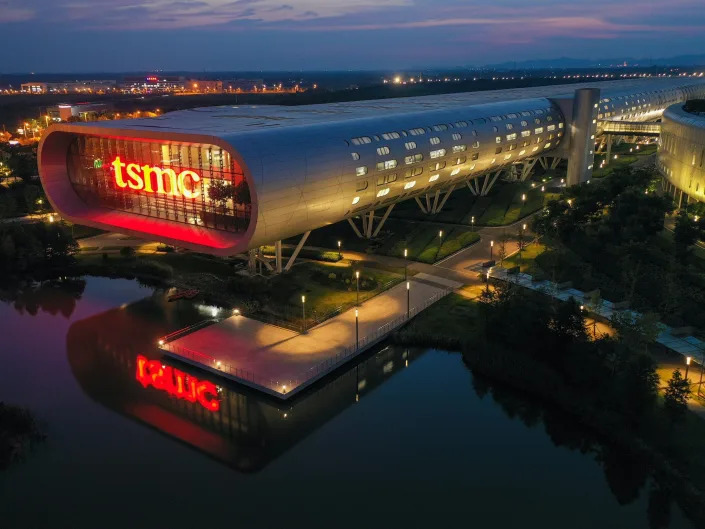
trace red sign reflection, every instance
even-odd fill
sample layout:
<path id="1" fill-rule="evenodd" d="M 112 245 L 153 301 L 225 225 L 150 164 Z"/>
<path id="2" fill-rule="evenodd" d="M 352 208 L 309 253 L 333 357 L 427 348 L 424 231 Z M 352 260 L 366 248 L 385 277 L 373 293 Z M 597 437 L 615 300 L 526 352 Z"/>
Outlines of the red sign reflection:
<path id="1" fill-rule="evenodd" d="M 211 411 L 219 411 L 220 403 L 216 386 L 208 381 L 202 381 L 170 366 L 165 366 L 158 360 L 151 360 L 142 355 L 137 355 L 136 379 L 146 388 L 150 386 L 163 391 L 174 397 L 192 402 L 197 402 L 205 408 Z"/>

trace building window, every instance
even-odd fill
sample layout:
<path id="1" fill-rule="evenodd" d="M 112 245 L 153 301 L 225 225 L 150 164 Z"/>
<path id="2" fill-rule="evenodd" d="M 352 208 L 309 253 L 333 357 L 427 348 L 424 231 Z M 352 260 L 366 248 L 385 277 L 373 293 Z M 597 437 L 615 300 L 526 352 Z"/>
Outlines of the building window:
<path id="1" fill-rule="evenodd" d="M 405 164 L 411 164 L 419 162 L 423 160 L 423 154 L 419 153 L 411 155 L 405 157 Z"/>
<path id="2" fill-rule="evenodd" d="M 417 176 L 423 173 L 423 167 L 415 167 L 406 170 L 404 176 L 404 178 L 408 178 Z"/>
<path id="3" fill-rule="evenodd" d="M 512 123 L 508 123 L 505 125 L 507 130 L 511 130 L 513 129 L 513 125 Z"/>
<path id="4" fill-rule="evenodd" d="M 445 124 L 437 124 L 439 125 L 434 125 L 433 128 L 434 131 L 444 131 L 448 130 L 448 126 Z"/>
<path id="5" fill-rule="evenodd" d="M 404 184 L 404 190 L 406 190 L 410 189 L 414 187 L 416 183 L 416 181 L 410 181 Z"/>
<path id="6" fill-rule="evenodd" d="M 442 157 L 446 155 L 446 149 L 439 149 L 430 152 L 430 156 L 432 159 Z"/>
<path id="7" fill-rule="evenodd" d="M 455 168 L 450 174 L 451 177 L 455 176 L 460 173 L 460 168 Z"/>
<path id="8" fill-rule="evenodd" d="M 472 144 L 472 148 L 479 148 L 480 144 L 480 142 L 478 141 L 474 141 Z"/>
<path id="9" fill-rule="evenodd" d="M 380 198 L 389 194 L 390 190 L 390 188 L 388 187 L 377 192 L 377 197 Z"/>
<path id="10" fill-rule="evenodd" d="M 441 162 L 438 162 L 430 166 L 429 165 L 429 170 L 432 171 L 440 170 L 441 169 L 445 168 L 446 164 L 445 160 Z"/>
<path id="11" fill-rule="evenodd" d="M 360 200 L 360 196 L 355 196 L 352 201 L 352 205 L 356 205 Z"/>
<path id="12" fill-rule="evenodd" d="M 368 181 L 366 180 L 361 180 L 357 182 L 356 187 L 356 191 L 364 191 L 368 186 Z"/>
<path id="13" fill-rule="evenodd" d="M 453 146 L 453 153 L 463 152 L 466 151 L 466 145 L 457 145 Z"/>
<path id="14" fill-rule="evenodd" d="M 361 137 L 353 138 L 350 142 L 354 145 L 359 145 L 368 144 L 372 141 L 370 137 L 365 136 Z"/>
<path id="15" fill-rule="evenodd" d="M 416 142 L 412 141 L 408 141 L 410 142 L 405 142 L 405 148 L 408 150 L 412 150 L 417 148 L 417 146 Z"/>
<path id="16" fill-rule="evenodd" d="M 462 164 L 466 162 L 466 157 L 464 156 L 462 157 L 460 157 L 455 160 L 454 165 L 458 165 Z"/>
<path id="17" fill-rule="evenodd" d="M 354 160 L 358 160 L 360 159 L 360 155 L 356 152 L 352 152 L 351 155 L 352 159 Z"/>
<path id="18" fill-rule="evenodd" d="M 512 133 L 505 136 L 507 141 L 512 141 L 516 139 L 517 138 L 517 134 L 516 133 Z"/>
<path id="19" fill-rule="evenodd" d="M 438 137 L 431 137 L 430 140 L 429 140 L 432 145 L 436 145 L 440 144 L 440 138 Z"/>
<path id="20" fill-rule="evenodd" d="M 455 126 L 458 128 L 464 128 L 468 126 L 468 123 L 465 121 L 459 121 L 455 123 Z"/>
<path id="21" fill-rule="evenodd" d="M 473 152 L 471 159 L 473 160 L 477 160 L 479 157 L 479 153 L 475 152 L 474 154 Z"/>
<path id="22" fill-rule="evenodd" d="M 393 159 L 389 160 L 387 160 L 380 162 L 377 163 L 376 167 L 378 171 L 385 170 L 394 169 L 397 165 L 397 161 Z"/>
<path id="23" fill-rule="evenodd" d="M 455 141 L 457 141 L 461 140 L 462 136 L 460 133 L 453 133 L 452 135 L 452 139 Z"/>
<path id="24" fill-rule="evenodd" d="M 395 182 L 397 178 L 396 173 L 391 173 L 393 174 L 380 175 L 377 180 L 377 186 L 379 186 Z"/>
<path id="25" fill-rule="evenodd" d="M 412 136 L 422 135 L 426 133 L 426 131 L 422 128 L 413 128 L 415 129 L 410 129 L 409 132 Z"/>
<path id="26" fill-rule="evenodd" d="M 552 131 L 556 128 L 554 124 L 551 124 L 546 127 L 548 131 Z"/>
<path id="27" fill-rule="evenodd" d="M 385 146 L 383 147 L 378 147 L 376 150 L 378 155 L 387 155 L 391 152 L 390 151 L 389 147 Z"/>
<path id="28" fill-rule="evenodd" d="M 497 136 L 496 138 L 496 142 L 497 144 L 501 143 L 502 139 L 500 136 Z"/>
<path id="29" fill-rule="evenodd" d="M 526 120 L 522 120 L 521 122 L 521 126 L 524 127 L 528 126 L 528 122 Z"/>
<path id="30" fill-rule="evenodd" d="M 388 132 L 382 134 L 382 138 L 386 140 L 399 139 L 401 135 L 397 132 Z"/>
<path id="31" fill-rule="evenodd" d="M 366 166 L 361 166 L 356 168 L 356 176 L 363 176 L 367 174 L 368 170 Z"/>
<path id="32" fill-rule="evenodd" d="M 429 179 L 429 183 L 438 180 L 440 176 L 439 174 L 433 174 Z"/>
<path id="33" fill-rule="evenodd" d="M 536 134 L 540 134 L 544 132 L 544 128 L 542 127 L 537 127 L 539 128 L 535 128 L 534 133 Z"/>
<path id="34" fill-rule="evenodd" d="M 501 147 L 497 147 L 495 151 L 495 154 L 498 154 L 502 152 L 502 147 L 500 146 Z"/>

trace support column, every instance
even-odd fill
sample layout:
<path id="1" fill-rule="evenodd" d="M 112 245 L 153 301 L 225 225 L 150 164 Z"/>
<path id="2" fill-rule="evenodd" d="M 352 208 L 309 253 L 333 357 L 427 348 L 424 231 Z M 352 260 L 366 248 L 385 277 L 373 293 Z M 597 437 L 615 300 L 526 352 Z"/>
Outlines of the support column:
<path id="1" fill-rule="evenodd" d="M 373 210 L 369 212 L 369 216 L 367 224 L 367 229 L 365 233 L 366 238 L 368 238 L 368 239 L 372 237 L 372 233 L 374 218 L 374 210 Z"/>
<path id="2" fill-rule="evenodd" d="M 612 140 L 611 135 L 608 134 L 607 137 L 608 137 L 607 142 L 607 146 L 606 161 L 605 165 L 609 165 L 611 154 Z"/>
<path id="3" fill-rule="evenodd" d="M 278 274 L 282 272 L 282 245 L 281 240 L 275 241 L 275 253 L 276 273 Z"/>
<path id="4" fill-rule="evenodd" d="M 289 271 L 293 265 L 300 251 L 304 245 L 307 239 L 311 232 L 307 230 L 302 236 L 294 251 L 288 261 L 285 267 L 284 266 L 284 271 Z"/>
<path id="5" fill-rule="evenodd" d="M 347 220 L 350 225 L 354 231 L 356 235 L 360 238 L 364 238 L 362 234 L 357 227 L 352 219 L 353 218 L 348 218 Z"/>
<path id="6" fill-rule="evenodd" d="M 372 237 L 376 237 L 380 231 L 388 217 L 395 205 L 395 203 L 391 203 L 388 207 L 383 216 L 380 220 L 377 226 L 372 235 Z"/>
<path id="7" fill-rule="evenodd" d="M 415 200 L 423 213 L 428 215 L 428 211 L 417 195 L 415 198 Z"/>
<path id="8" fill-rule="evenodd" d="M 456 184 L 453 184 L 447 191 L 441 202 L 438 206 L 435 212 L 438 213 L 441 211 L 449 197 L 456 187 Z"/>
<path id="9" fill-rule="evenodd" d="M 572 120 L 568 128 L 570 132 L 570 138 L 568 160 L 567 185 L 570 186 L 585 182 L 591 178 L 594 161 L 594 149 L 597 115 L 600 97 L 600 89 L 594 88 L 577 89 L 573 99 Z"/>

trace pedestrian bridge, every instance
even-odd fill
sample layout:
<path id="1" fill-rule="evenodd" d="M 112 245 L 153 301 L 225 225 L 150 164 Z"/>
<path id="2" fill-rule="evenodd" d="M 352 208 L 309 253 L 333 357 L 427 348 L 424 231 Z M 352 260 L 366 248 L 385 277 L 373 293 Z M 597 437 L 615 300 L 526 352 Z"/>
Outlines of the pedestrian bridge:
<path id="1" fill-rule="evenodd" d="M 659 136 L 661 129 L 661 123 L 653 122 L 610 121 L 603 121 L 599 124 L 601 129 L 604 134 L 613 135 L 655 136 Z"/>

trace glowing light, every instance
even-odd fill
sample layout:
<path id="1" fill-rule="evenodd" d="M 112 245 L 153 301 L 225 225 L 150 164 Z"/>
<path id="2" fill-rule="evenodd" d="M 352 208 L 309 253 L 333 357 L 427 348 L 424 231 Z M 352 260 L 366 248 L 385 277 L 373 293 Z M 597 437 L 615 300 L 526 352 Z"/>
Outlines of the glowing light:
<path id="1" fill-rule="evenodd" d="M 180 196 L 189 199 L 196 199 L 200 194 L 200 189 L 196 184 L 202 179 L 197 173 L 191 170 L 183 170 L 177 175 L 173 169 L 146 165 L 141 166 L 136 163 L 124 163 L 118 155 L 110 164 L 114 175 L 114 181 L 118 188 L 128 188 L 133 190 L 179 197 Z M 187 180 L 191 180 L 191 186 L 187 185 Z M 156 190 L 152 187 L 156 183 Z"/>
<path id="2" fill-rule="evenodd" d="M 164 366 L 159 360 L 150 360 L 142 355 L 138 355 L 136 365 L 136 379 L 145 389 L 150 386 L 167 393 L 171 396 L 194 403 L 198 403 L 207 410 L 214 412 L 220 410 L 220 403 L 216 386 L 208 381 L 202 381 L 195 377 L 187 374 L 170 366 Z"/>

